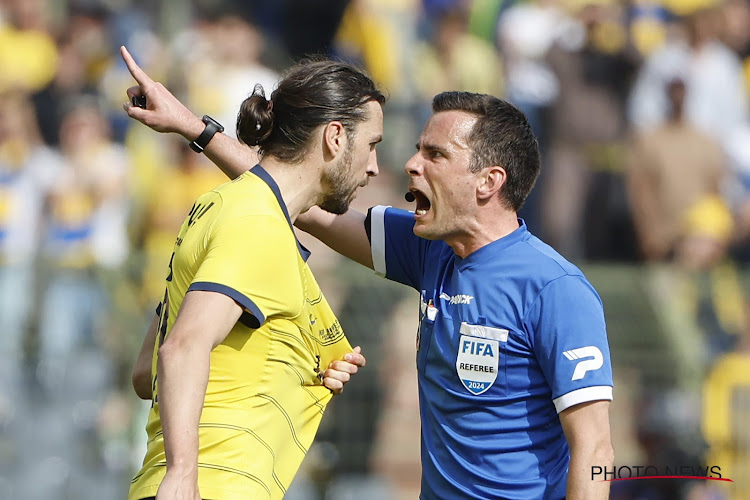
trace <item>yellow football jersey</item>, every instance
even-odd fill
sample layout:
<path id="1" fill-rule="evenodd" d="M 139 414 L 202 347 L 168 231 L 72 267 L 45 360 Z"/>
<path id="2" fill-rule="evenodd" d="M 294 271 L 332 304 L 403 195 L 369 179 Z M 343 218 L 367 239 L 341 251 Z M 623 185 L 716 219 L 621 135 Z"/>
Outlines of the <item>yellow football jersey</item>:
<path id="1" fill-rule="evenodd" d="M 309 253 L 296 239 L 277 185 L 261 166 L 256 168 L 200 197 L 180 229 L 172 257 L 152 364 L 153 402 L 147 425 L 148 443 L 143 466 L 132 482 L 128 499 L 136 500 L 155 495 L 166 470 L 163 436 L 159 417 L 157 359 L 159 346 L 169 334 L 184 296 L 190 290 L 215 291 L 229 296 L 243 306 L 245 312 L 223 342 L 211 352 L 209 379 L 199 426 L 199 487 L 202 498 L 214 500 L 281 499 L 312 442 L 331 394 L 318 378 L 317 373 L 352 350 L 339 323 L 322 294 L 306 262 Z"/>

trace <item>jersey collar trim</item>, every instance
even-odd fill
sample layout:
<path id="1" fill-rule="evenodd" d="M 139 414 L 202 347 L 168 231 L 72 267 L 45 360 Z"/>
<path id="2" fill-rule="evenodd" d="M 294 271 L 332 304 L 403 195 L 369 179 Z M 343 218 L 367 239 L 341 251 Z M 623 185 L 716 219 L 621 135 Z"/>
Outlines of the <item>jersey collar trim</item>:
<path id="1" fill-rule="evenodd" d="M 266 183 L 274 194 L 286 218 L 293 233 L 294 233 L 292 223 L 290 219 L 286 205 L 281 195 L 279 187 L 271 176 L 262 166 L 258 164 L 251 169 L 250 171 Z M 305 262 L 307 261 L 311 253 L 311 252 L 302 245 L 297 239 L 295 234 L 295 240 L 300 254 Z"/>

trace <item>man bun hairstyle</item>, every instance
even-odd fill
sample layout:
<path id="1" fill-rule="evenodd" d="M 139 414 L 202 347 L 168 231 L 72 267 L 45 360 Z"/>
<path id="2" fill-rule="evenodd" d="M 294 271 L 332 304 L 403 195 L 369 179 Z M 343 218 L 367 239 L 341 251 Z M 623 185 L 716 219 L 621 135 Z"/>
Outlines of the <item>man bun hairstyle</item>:
<path id="1" fill-rule="evenodd" d="M 237 137 L 244 143 L 251 146 L 257 146 L 267 139 L 271 133 L 274 125 L 273 109 L 272 102 L 267 100 L 264 89 L 261 84 L 256 84 L 252 93 L 241 105 L 236 124 Z"/>
<path id="2" fill-rule="evenodd" d="M 490 95 L 451 91 L 436 95 L 433 100 L 433 112 L 450 111 L 461 111 L 476 115 L 478 119 L 468 137 L 468 142 L 472 152 L 469 169 L 473 172 L 477 172 L 488 166 L 501 166 L 506 170 L 507 179 L 500 192 L 501 197 L 508 208 L 517 212 L 522 206 L 535 183 L 540 172 L 541 160 L 538 143 L 524 114 L 517 108 L 508 102 Z"/>
<path id="3" fill-rule="evenodd" d="M 372 100 L 384 105 L 386 98 L 366 73 L 352 65 L 317 56 L 303 59 L 290 68 L 267 101 L 262 87 L 256 85 L 252 95 L 242 103 L 237 119 L 237 133 L 239 141 L 252 146 L 260 146 L 263 155 L 269 155 L 286 162 L 297 163 L 302 161 L 310 146 L 310 139 L 315 129 L 332 121 L 341 122 L 349 138 L 353 138 L 354 126 L 368 118 L 365 105 Z"/>

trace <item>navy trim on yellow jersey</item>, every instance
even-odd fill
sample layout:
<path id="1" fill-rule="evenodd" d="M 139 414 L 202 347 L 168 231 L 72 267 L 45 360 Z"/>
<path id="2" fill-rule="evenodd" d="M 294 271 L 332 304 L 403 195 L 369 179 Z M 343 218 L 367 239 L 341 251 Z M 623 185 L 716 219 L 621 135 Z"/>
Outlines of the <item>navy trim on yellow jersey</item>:
<path id="1" fill-rule="evenodd" d="M 240 318 L 240 322 L 252 329 L 258 329 L 265 321 L 265 317 L 253 301 L 238 291 L 228 286 L 209 282 L 195 282 L 190 285 L 188 291 L 207 291 L 221 293 L 233 299 L 246 310 Z"/>
<path id="2" fill-rule="evenodd" d="M 271 176 L 262 166 L 258 164 L 250 170 L 254 174 L 266 183 L 274 193 L 281 208 L 289 224 L 290 228 L 293 231 L 292 225 L 286 205 L 281 195 L 279 187 Z M 299 251 L 304 261 L 306 262 L 312 252 L 307 249 L 297 240 L 295 234 L 295 239 Z"/>

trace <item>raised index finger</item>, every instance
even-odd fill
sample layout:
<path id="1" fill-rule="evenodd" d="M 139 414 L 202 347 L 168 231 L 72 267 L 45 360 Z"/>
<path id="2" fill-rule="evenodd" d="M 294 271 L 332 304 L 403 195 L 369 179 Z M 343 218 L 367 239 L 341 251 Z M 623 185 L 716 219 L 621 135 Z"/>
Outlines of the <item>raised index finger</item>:
<path id="1" fill-rule="evenodd" d="M 138 84 L 142 86 L 149 85 L 154 83 L 152 79 L 139 67 L 127 49 L 123 45 L 120 48 L 121 55 L 129 70 L 131 74 Z"/>

